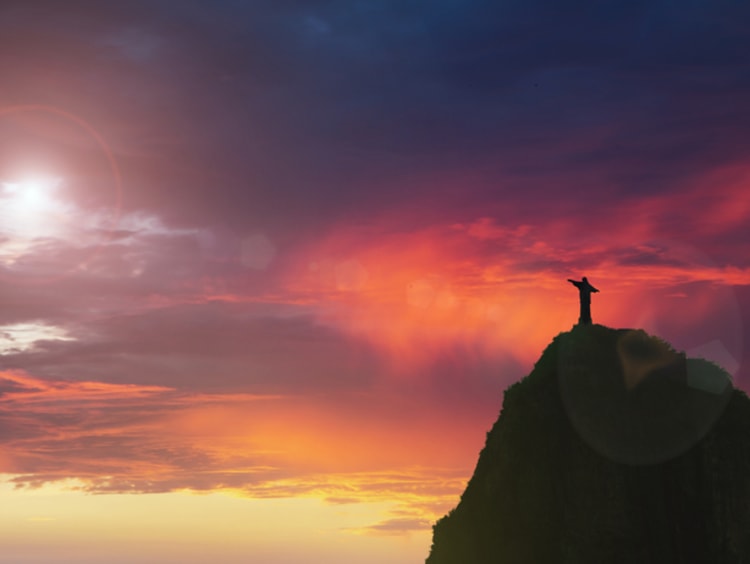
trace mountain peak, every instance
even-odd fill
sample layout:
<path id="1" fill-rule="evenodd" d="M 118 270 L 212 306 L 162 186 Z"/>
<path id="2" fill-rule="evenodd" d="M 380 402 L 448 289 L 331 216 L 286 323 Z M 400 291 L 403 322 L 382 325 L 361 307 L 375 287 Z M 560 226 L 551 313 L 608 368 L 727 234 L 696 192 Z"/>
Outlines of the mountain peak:
<path id="1" fill-rule="evenodd" d="M 750 405 L 747 395 L 733 388 L 728 373 L 706 360 L 688 358 L 663 340 L 638 330 L 583 324 L 552 339 L 529 375 L 506 390 L 501 414 L 488 435 L 474 473 L 457 507 L 436 524 L 428 564 L 550 563 L 653 562 L 738 562 L 750 555 Z"/>

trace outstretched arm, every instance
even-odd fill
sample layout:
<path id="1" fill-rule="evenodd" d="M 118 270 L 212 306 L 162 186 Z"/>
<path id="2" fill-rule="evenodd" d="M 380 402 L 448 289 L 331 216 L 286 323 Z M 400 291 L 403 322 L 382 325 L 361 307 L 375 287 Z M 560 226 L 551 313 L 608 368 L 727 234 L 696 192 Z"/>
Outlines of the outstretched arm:
<path id="1" fill-rule="evenodd" d="M 591 287 L 591 291 L 595 293 L 597 293 L 600 291 L 592 286 Z"/>

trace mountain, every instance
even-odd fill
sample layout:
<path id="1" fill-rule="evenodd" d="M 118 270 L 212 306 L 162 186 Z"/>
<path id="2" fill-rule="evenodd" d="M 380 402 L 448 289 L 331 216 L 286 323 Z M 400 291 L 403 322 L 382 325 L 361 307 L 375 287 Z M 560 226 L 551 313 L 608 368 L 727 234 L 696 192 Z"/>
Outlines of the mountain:
<path id="1" fill-rule="evenodd" d="M 457 507 L 434 525 L 433 544 L 426 564 L 617 564 L 750 563 L 750 398 L 732 386 L 730 377 L 719 366 L 701 359 L 686 358 L 667 343 L 640 330 L 614 329 L 599 325 L 582 325 L 559 335 L 549 344 L 529 375 L 506 390 L 500 416 L 488 434 L 473 475 Z"/>

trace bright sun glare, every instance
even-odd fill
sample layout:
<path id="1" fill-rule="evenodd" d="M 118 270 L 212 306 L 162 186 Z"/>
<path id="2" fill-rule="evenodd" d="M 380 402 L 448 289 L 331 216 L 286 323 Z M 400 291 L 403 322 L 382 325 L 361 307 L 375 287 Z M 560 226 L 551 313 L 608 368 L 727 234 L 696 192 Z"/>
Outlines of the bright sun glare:
<path id="1" fill-rule="evenodd" d="M 58 197 L 58 190 L 62 182 L 60 178 L 36 176 L 22 179 L 18 181 L 0 181 L 0 255 L 4 262 L 12 262 L 29 249 L 35 239 L 60 236 L 64 232 L 68 208 Z"/>
<path id="2" fill-rule="evenodd" d="M 3 183 L 4 191 L 4 195 L 11 200 L 10 204 L 14 207 L 16 212 L 35 213 L 42 212 L 46 209 L 53 206 L 54 202 L 53 193 L 60 183 L 59 179 L 47 178 L 29 178 L 16 183 L 11 182 Z"/>

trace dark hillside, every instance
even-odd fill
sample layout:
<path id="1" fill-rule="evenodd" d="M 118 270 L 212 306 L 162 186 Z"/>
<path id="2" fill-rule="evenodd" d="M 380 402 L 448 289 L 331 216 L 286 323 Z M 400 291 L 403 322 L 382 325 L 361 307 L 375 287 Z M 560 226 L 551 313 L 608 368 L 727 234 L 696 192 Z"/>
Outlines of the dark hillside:
<path id="1" fill-rule="evenodd" d="M 750 400 L 743 392 L 732 389 L 728 375 L 713 363 L 697 359 L 687 359 L 664 342 L 639 331 L 590 325 L 556 336 L 526 378 L 506 389 L 501 415 L 489 433 L 474 473 L 457 507 L 435 525 L 429 564 L 660 563 L 750 563 Z"/>

